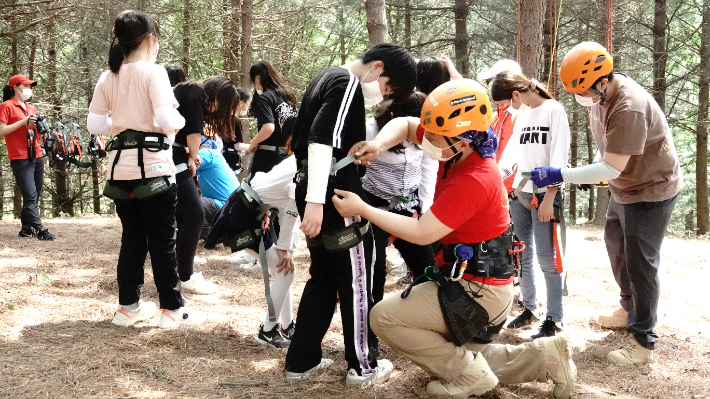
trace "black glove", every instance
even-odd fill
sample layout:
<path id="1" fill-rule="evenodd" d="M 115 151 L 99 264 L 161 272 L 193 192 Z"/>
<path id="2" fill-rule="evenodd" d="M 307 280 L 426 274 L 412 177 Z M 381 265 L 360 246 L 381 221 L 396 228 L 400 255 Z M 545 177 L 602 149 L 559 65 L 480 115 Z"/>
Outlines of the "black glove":
<path id="1" fill-rule="evenodd" d="M 578 190 L 585 191 L 591 190 L 592 186 L 591 184 L 577 184 L 576 186 Z"/>

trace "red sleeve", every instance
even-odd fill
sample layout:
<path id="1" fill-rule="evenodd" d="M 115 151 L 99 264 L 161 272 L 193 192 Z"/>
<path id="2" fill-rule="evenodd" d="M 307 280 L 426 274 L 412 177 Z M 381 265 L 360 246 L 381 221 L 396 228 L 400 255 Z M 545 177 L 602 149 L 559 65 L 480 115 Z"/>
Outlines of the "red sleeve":
<path id="1" fill-rule="evenodd" d="M 416 135 L 419 142 L 420 143 L 424 142 L 423 141 L 423 135 L 424 137 L 425 130 L 420 124 L 417 128 Z"/>
<path id="2" fill-rule="evenodd" d="M 441 222 L 453 230 L 457 229 L 480 212 L 485 210 L 485 206 L 481 201 L 488 197 L 485 193 L 485 189 L 481 186 L 481 181 L 471 176 L 455 176 L 446 186 L 436 199 L 430 209 L 437 218 Z"/>
<path id="3" fill-rule="evenodd" d="M 12 123 L 9 122 L 9 111 L 10 107 L 8 107 L 6 103 L 2 103 L 1 105 L 0 103 L 0 121 L 1 121 L 8 125 Z"/>

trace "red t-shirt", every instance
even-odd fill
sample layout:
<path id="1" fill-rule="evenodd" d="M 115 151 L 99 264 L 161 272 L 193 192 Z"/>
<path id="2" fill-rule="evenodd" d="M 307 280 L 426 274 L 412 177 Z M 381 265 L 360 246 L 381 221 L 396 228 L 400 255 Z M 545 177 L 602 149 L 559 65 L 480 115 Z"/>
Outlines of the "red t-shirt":
<path id="1" fill-rule="evenodd" d="M 10 125 L 24 118 L 29 115 L 34 115 L 38 113 L 35 107 L 29 103 L 25 102 L 26 109 L 24 109 L 16 99 L 13 98 L 0 104 L 0 120 L 6 124 Z M 8 157 L 10 161 L 18 159 L 28 159 L 27 148 L 27 126 L 24 125 L 4 137 L 8 152 Z M 42 157 L 42 149 L 40 141 L 39 134 L 35 134 L 36 157 Z"/>
<path id="2" fill-rule="evenodd" d="M 503 153 L 508 144 L 509 140 L 512 135 L 515 118 L 514 116 L 506 112 L 506 107 L 499 106 L 496 111 L 496 115 L 492 125 L 498 142 L 498 146 L 496 154 L 496 160 L 500 161 Z"/>
<path id="3" fill-rule="evenodd" d="M 433 203 L 430 210 L 442 223 L 453 229 L 451 233 L 441 239 L 442 245 L 479 243 L 499 236 L 507 230 L 510 224 L 507 195 L 504 189 L 499 169 L 495 160 L 491 158 L 483 158 L 475 152 L 468 156 L 465 160 L 449 169 L 446 179 L 442 179 L 444 162 L 440 165 Z M 424 129 L 419 128 L 417 134 L 421 142 Z"/>

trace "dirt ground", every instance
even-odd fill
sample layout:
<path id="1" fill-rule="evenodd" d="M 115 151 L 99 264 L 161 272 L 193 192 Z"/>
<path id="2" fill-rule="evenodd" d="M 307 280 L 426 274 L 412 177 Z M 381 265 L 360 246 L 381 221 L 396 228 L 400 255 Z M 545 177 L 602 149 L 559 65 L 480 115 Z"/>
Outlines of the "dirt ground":
<path id="1" fill-rule="evenodd" d="M 381 356 L 392 360 L 396 369 L 387 383 L 365 389 L 347 388 L 339 313 L 324 341 L 324 355 L 337 361 L 328 371 L 309 382 L 288 383 L 283 380 L 284 351 L 253 343 L 266 308 L 260 274 L 243 272 L 225 261 L 227 250 L 200 251 L 209 263 L 195 268 L 220 286 L 219 294 L 206 296 L 186 295 L 192 307 L 208 314 L 209 320 L 201 326 L 169 331 L 156 328 L 157 317 L 134 328 L 122 328 L 109 324 L 118 301 L 115 274 L 121 228 L 117 218 L 76 218 L 48 220 L 44 223 L 58 238 L 53 243 L 17 237 L 19 222 L 0 220 L 0 398 L 259 398 L 286 397 L 333 398 L 427 398 L 426 385 L 433 378 L 385 346 Z M 707 283 L 710 279 L 709 242 L 669 238 L 664 243 L 661 275 L 662 289 L 658 330 L 661 340 L 656 350 L 657 362 L 648 367 L 622 368 L 607 361 L 606 353 L 621 346 L 627 338 L 623 330 L 610 331 L 599 328 L 594 319 L 600 312 L 610 312 L 616 307 L 618 290 L 611 274 L 600 229 L 574 228 L 568 234 L 569 295 L 565 300 L 565 333 L 574 348 L 573 358 L 579 375 L 573 398 L 710 398 L 710 314 L 704 301 L 710 299 Z M 485 398 L 548 398 L 553 384 L 537 382 L 496 388 Z M 307 276 L 308 254 L 303 247 L 296 255 L 298 269 L 294 289 L 296 307 Z M 536 326 L 518 333 L 506 330 L 497 340 L 517 344 L 536 330 Z M 158 301 L 148 264 L 143 299 Z M 394 278 L 388 275 L 387 292 L 399 291 Z"/>

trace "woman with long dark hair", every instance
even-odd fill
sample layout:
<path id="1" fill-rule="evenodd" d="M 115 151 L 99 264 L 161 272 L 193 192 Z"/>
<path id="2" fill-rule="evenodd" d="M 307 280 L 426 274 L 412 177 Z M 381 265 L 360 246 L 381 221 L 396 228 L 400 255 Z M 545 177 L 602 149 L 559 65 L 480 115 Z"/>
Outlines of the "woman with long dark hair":
<path id="1" fill-rule="evenodd" d="M 557 236 L 556 225 L 562 216 L 563 192 L 564 186 L 560 184 L 537 189 L 532 181 L 528 181 L 516 192 L 518 199 L 510 202 L 510 211 L 515 235 L 526 243 L 520 267 L 520 283 L 525 310 L 507 325 L 507 329 L 516 329 L 534 323 L 539 317 L 533 266 L 533 254 L 536 255 L 545 279 L 547 292 L 547 314 L 537 334 L 532 335 L 533 339 L 554 336 L 563 330 L 563 256 Z M 545 87 L 535 80 L 514 72 L 507 71 L 497 74 L 491 84 L 492 99 L 502 106 L 508 107 L 507 111 L 517 116 L 508 148 L 500 161 L 501 168 L 513 170 L 512 165 L 517 163 L 518 167 L 512 187 L 519 187 L 524 180 L 523 172 L 529 172 L 538 167 L 550 165 L 561 169 L 567 165 L 570 142 L 570 132 L 567 115 L 562 105 L 553 99 Z"/>
<path id="2" fill-rule="evenodd" d="M 150 252 L 154 278 L 160 302 L 161 313 L 159 325 L 162 329 L 202 323 L 203 316 L 185 307 L 181 296 L 175 248 L 175 213 L 177 198 L 176 169 L 172 159 L 172 145 L 176 130 L 183 128 L 186 120 L 175 110 L 178 106 L 165 69 L 155 64 L 159 48 L 160 32 L 152 17 L 140 11 L 127 10 L 120 13 L 113 24 L 114 39 L 109 54 L 109 70 L 102 73 L 94 92 L 87 120 L 87 128 L 91 134 L 110 134 L 114 138 L 109 144 L 109 170 L 104 195 L 114 200 L 123 229 L 117 271 L 120 304 L 111 323 L 122 326 L 129 326 L 139 321 L 151 318 L 156 312 L 155 303 L 141 301 L 140 288 L 144 282 L 143 266 L 148 252 Z"/>
<path id="3" fill-rule="evenodd" d="M 256 93 L 253 105 L 253 111 L 257 119 L 258 134 L 251 141 L 249 151 L 254 154 L 250 172 L 252 176 L 259 172 L 267 172 L 288 156 L 284 146 L 292 134 L 293 127 L 297 114 L 297 105 L 296 98 L 292 91 L 288 88 L 283 79 L 267 61 L 260 61 L 250 68 L 250 77 Z"/>
<path id="4" fill-rule="evenodd" d="M 22 75 L 16 75 L 11 77 L 8 83 L 3 90 L 3 102 L 0 106 L 0 138 L 4 137 L 13 174 L 22 194 L 23 202 L 21 217 L 21 228 L 18 237 L 36 237 L 41 240 L 54 240 L 54 236 L 42 225 L 38 206 L 38 202 L 43 184 L 44 170 L 44 165 L 39 135 L 35 126 L 37 110 L 33 105 L 28 102 L 32 95 L 32 89 L 38 83 Z"/>
<path id="5" fill-rule="evenodd" d="M 234 132 L 240 101 L 236 86 L 228 77 L 216 76 L 193 82 L 184 82 L 177 85 L 173 91 L 179 104 L 178 111 L 185 119 L 185 126 L 177 133 L 173 148 L 173 159 L 177 170 L 178 202 L 176 210 L 177 230 L 177 250 L 178 269 L 182 290 L 198 294 L 214 294 L 217 290 L 217 286 L 205 280 L 201 273 L 194 273 L 194 261 L 207 262 L 195 256 L 204 220 L 204 210 L 194 177 L 200 162 L 198 153 L 205 124 L 209 125 L 212 133 L 219 136 L 228 136 Z"/>

